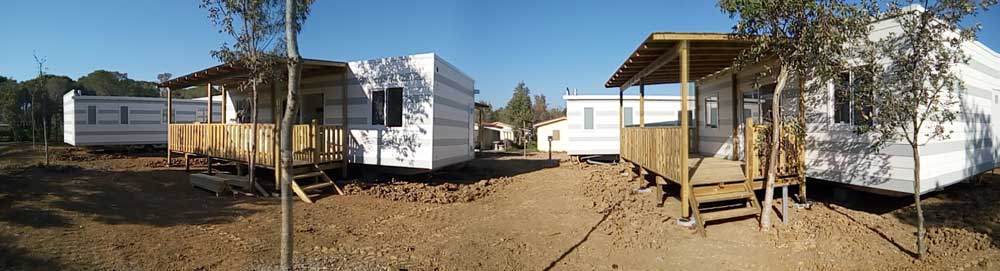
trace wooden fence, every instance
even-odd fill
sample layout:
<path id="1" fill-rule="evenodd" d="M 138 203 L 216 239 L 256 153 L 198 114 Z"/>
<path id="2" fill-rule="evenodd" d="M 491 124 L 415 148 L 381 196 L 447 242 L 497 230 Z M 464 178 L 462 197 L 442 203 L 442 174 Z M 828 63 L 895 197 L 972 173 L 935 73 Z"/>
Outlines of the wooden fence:
<path id="1" fill-rule="evenodd" d="M 688 172 L 681 160 L 687 149 L 682 139 L 682 127 L 628 127 L 621 130 L 621 157 L 633 163 L 639 164 L 657 174 L 675 181 L 680 182 Z"/>
<path id="2" fill-rule="evenodd" d="M 236 161 L 248 161 L 251 151 L 251 136 L 253 132 L 252 124 L 173 124 L 169 125 L 170 137 L 168 141 L 169 151 L 195 154 Z M 309 124 L 300 124 L 293 127 L 292 141 L 295 164 L 309 164 L 339 161 L 343 160 L 344 145 L 341 140 L 343 131 L 340 126 Z M 273 167 L 279 158 L 278 145 L 278 134 L 275 124 L 257 124 L 257 153 L 255 161 L 258 165 Z"/>
<path id="3" fill-rule="evenodd" d="M 747 119 L 745 129 L 745 147 L 747 162 L 747 172 L 750 178 L 753 179 L 766 177 L 767 163 L 768 159 L 767 155 L 770 149 L 771 137 L 771 125 L 754 124 L 752 119 Z M 783 127 L 779 144 L 779 155 L 777 171 L 777 177 L 782 177 L 801 176 L 804 163 L 803 146 L 801 141 L 795 132 L 787 132 L 791 127 Z"/>

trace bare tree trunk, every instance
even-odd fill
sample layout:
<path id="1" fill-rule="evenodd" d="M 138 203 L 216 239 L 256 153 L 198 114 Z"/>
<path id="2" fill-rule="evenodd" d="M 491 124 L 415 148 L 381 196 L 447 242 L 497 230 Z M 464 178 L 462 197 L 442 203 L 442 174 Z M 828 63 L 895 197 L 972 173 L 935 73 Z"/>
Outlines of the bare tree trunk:
<path id="1" fill-rule="evenodd" d="M 787 70 L 786 66 L 782 63 L 778 76 L 777 81 L 772 100 L 772 125 L 770 139 L 770 144 L 766 174 L 765 195 L 762 206 L 762 211 L 760 225 L 762 231 L 768 231 L 772 226 L 770 218 L 772 210 L 774 191 L 774 187 L 776 179 L 780 147 L 780 138 L 782 127 L 782 121 L 780 113 L 781 96 L 788 79 Z"/>
<path id="2" fill-rule="evenodd" d="M 32 150 L 37 150 L 36 143 L 37 138 L 36 133 L 36 118 L 35 113 L 36 106 L 35 97 L 34 93 L 31 93 L 31 104 L 29 110 L 31 125 Z"/>
<path id="3" fill-rule="evenodd" d="M 255 170 L 256 166 L 256 157 L 258 150 L 257 142 L 258 128 L 258 92 L 257 87 L 258 83 L 255 79 L 252 83 L 251 119 L 251 123 L 250 148 L 250 152 L 248 160 L 248 175 L 250 182 L 251 192 L 256 188 Z"/>
<path id="4" fill-rule="evenodd" d="M 297 41 L 296 0 L 285 0 L 285 27 L 286 39 L 288 80 L 285 112 L 282 117 L 280 133 L 281 166 L 281 203 L 282 207 L 281 248 L 281 270 L 291 270 L 293 257 L 293 226 L 292 205 L 290 193 L 291 188 L 293 160 L 292 143 L 293 122 L 296 116 L 299 87 L 299 82 L 301 74 L 301 57 L 298 51 Z"/>
<path id="5" fill-rule="evenodd" d="M 48 166 L 49 164 L 49 160 L 48 137 L 48 123 L 47 118 L 43 118 L 42 125 L 43 123 L 43 130 L 42 130 L 44 149 L 44 158 L 45 160 L 44 165 Z M 44 101 L 42 102 L 43 106 L 42 105 L 43 116 L 46 109 L 46 102 Z"/>
<path id="6" fill-rule="evenodd" d="M 911 144 L 912 151 L 914 162 L 914 199 L 916 207 L 917 219 L 917 254 L 918 258 L 922 258 L 926 250 L 926 245 L 924 241 L 925 232 L 924 223 L 924 218 L 921 203 L 921 188 L 920 184 L 921 176 L 920 172 L 921 168 L 921 162 L 919 154 L 919 146 L 917 143 L 918 132 L 915 132 L 914 135 L 914 140 Z M 914 130 L 918 131 L 918 129 Z"/>

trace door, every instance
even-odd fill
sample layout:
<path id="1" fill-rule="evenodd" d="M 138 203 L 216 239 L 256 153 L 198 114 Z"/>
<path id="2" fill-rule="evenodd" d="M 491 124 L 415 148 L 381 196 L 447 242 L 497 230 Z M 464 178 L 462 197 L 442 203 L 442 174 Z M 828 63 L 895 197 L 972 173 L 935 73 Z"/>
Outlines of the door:
<path id="1" fill-rule="evenodd" d="M 324 93 L 317 93 L 315 94 L 306 94 L 302 95 L 302 107 L 300 111 L 300 123 L 304 124 L 308 124 L 312 122 L 312 120 L 316 120 L 318 124 L 324 124 Z"/>

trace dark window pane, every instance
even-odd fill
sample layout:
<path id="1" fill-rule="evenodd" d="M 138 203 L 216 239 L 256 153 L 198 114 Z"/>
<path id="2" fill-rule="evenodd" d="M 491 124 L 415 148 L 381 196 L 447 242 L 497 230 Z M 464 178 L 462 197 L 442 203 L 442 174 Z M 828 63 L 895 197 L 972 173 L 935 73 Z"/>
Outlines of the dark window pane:
<path id="1" fill-rule="evenodd" d="M 126 106 L 121 106 L 120 109 L 120 124 L 129 124 L 129 120 L 128 107 Z"/>
<path id="2" fill-rule="evenodd" d="M 97 121 L 96 120 L 96 106 L 88 106 L 87 111 L 87 124 L 91 125 L 95 125 Z"/>
<path id="3" fill-rule="evenodd" d="M 385 113 L 385 91 L 373 91 L 372 96 L 372 105 L 371 120 L 371 124 L 376 125 L 385 125 L 384 111 Z"/>
<path id="4" fill-rule="evenodd" d="M 386 94 L 386 126 L 393 127 L 402 127 L 403 111 L 403 88 L 388 88 Z"/>
<path id="5" fill-rule="evenodd" d="M 851 123 L 850 118 L 851 118 L 850 97 L 850 80 L 849 73 L 842 73 L 835 85 L 834 94 L 835 103 L 834 116 L 835 123 Z"/>

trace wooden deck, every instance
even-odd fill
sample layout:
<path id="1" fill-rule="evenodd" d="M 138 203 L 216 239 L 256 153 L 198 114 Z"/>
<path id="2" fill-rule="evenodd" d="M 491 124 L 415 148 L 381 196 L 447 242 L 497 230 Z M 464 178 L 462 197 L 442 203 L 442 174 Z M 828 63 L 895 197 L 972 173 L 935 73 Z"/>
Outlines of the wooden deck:
<path id="1" fill-rule="evenodd" d="M 251 124 L 196 124 L 170 124 L 168 147 L 170 152 L 209 157 L 225 160 L 247 163 L 250 157 L 251 149 L 251 136 L 253 129 Z M 294 165 L 298 166 L 320 164 L 327 164 L 335 166 L 342 164 L 344 149 L 342 130 L 339 126 L 308 124 L 294 125 L 292 137 Z M 255 162 L 257 166 L 273 169 L 280 159 L 277 130 L 275 124 L 257 124 L 257 151 Z"/>
<path id="2" fill-rule="evenodd" d="M 682 127 L 630 127 L 621 129 L 621 158 L 633 167 L 632 176 L 637 177 L 648 175 L 653 176 L 657 184 L 675 183 L 681 186 L 680 200 L 683 217 L 693 217 L 698 224 L 699 231 L 704 234 L 704 222 L 760 213 L 760 207 L 757 203 L 754 190 L 762 189 L 764 185 L 766 153 L 769 148 L 766 144 L 770 142 L 770 133 L 767 126 L 753 124 L 752 120 L 748 119 L 745 126 L 743 145 L 744 161 L 731 160 L 719 157 L 704 156 L 690 152 Z M 804 198 L 804 148 L 794 133 L 783 133 L 779 141 L 778 173 L 775 182 L 775 188 L 799 183 L 800 197 Z M 736 208 L 720 210 L 712 206 L 718 203 L 729 203 Z"/>

